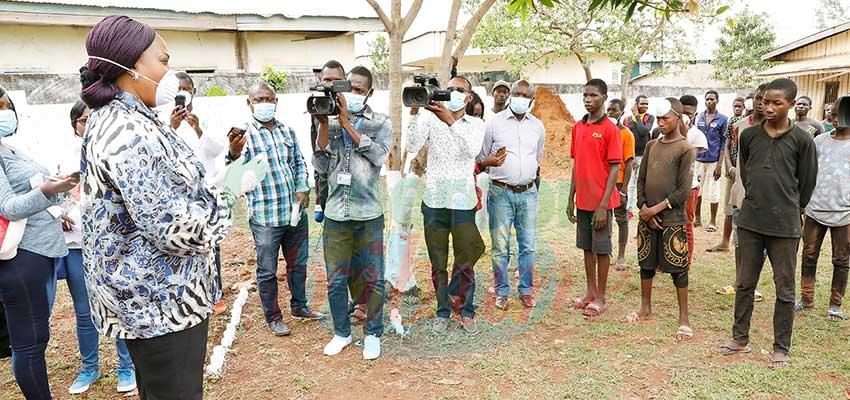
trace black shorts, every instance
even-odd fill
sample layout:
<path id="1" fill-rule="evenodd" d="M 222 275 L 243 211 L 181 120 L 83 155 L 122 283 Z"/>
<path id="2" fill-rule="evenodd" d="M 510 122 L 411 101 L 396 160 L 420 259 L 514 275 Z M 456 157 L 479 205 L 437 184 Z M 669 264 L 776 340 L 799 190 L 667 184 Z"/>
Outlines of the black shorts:
<path id="1" fill-rule="evenodd" d="M 593 211 L 577 210 L 576 246 L 581 249 L 587 251 L 600 255 L 610 255 L 612 252 L 612 226 L 614 222 L 612 209 L 607 211 L 608 221 L 605 228 L 598 230 L 593 229 Z"/>
<path id="2" fill-rule="evenodd" d="M 666 227 L 662 230 L 654 230 L 642 221 L 638 225 L 638 259 L 641 270 L 641 279 L 651 279 L 655 274 L 657 268 L 663 272 L 670 273 L 673 277 L 677 288 L 687 287 L 688 257 L 688 247 L 687 234 L 684 226 L 676 226 Z"/>

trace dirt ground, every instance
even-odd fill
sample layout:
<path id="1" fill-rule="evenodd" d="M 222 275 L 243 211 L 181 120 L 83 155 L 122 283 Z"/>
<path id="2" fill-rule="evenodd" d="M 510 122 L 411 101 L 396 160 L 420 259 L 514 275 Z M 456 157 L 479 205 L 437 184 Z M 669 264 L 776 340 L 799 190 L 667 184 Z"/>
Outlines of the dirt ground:
<path id="1" fill-rule="evenodd" d="M 850 382 L 850 331 L 846 322 L 832 322 L 825 318 L 831 272 L 829 246 L 825 244 L 818 273 L 817 308 L 796 317 L 791 367 L 781 370 L 769 370 L 766 363 L 772 340 L 772 305 L 775 298 L 769 265 L 765 269 L 759 286 L 768 300 L 756 304 L 752 327 L 752 354 L 731 358 L 718 355 L 714 350 L 730 336 L 734 298 L 714 294 L 717 288 L 734 282 L 734 265 L 731 253 L 709 254 L 704 250 L 718 241 L 719 234 L 697 229 L 697 249 L 690 282 L 690 314 L 696 337 L 691 343 L 675 342 L 677 306 L 670 277 L 659 274 L 653 294 L 654 320 L 633 325 L 620 324 L 619 319 L 640 305 L 639 282 L 633 243 L 629 245 L 627 255 L 630 271 L 610 273 L 607 312 L 595 320 L 587 320 L 569 306 L 571 298 L 584 294 L 585 282 L 581 252 L 573 246 L 575 231 L 564 216 L 566 181 L 548 181 L 541 186 L 536 269 L 534 283 L 538 304 L 533 310 L 524 309 L 513 296 L 508 311 L 496 311 L 487 288 L 492 281 L 489 250 L 477 264 L 476 304 L 481 333 L 474 337 L 467 336 L 455 322 L 444 336 L 432 334 L 429 329 L 435 306 L 424 242 L 416 237 L 415 273 L 421 293 L 403 298 L 401 308 L 409 334 L 402 339 L 395 335 L 386 321 L 380 360 L 363 362 L 359 342 L 364 337 L 359 326 L 353 329 L 355 344 L 335 358 L 325 357 L 321 350 L 332 334 L 331 320 L 309 323 L 286 320 L 294 331 L 290 337 L 272 337 L 264 321 L 256 292 L 252 292 L 243 313 L 242 323 L 220 378 L 206 380 L 206 398 L 216 400 L 255 399 L 780 399 L 842 399 Z M 57 399 L 117 399 L 114 346 L 109 339 L 101 339 L 100 353 L 104 377 L 84 395 L 70 397 L 66 392 L 79 366 L 72 305 L 65 284 L 60 282 L 47 357 L 52 390 Z M 243 219 L 223 248 L 225 285 L 252 278 L 256 262 L 251 238 Z M 307 293 L 314 308 L 327 314 L 326 281 L 319 242 L 320 226 L 311 223 L 311 242 Z M 0 360 L 0 400 L 22 398 L 11 376 L 9 360 Z M 219 342 L 229 317 L 228 313 L 211 319 L 209 349 Z M 280 303 L 285 309 L 289 294 L 285 284 L 280 286 Z M 231 305 L 237 293 L 227 290 L 226 299 Z M 484 241 L 490 247 L 486 231 Z"/>

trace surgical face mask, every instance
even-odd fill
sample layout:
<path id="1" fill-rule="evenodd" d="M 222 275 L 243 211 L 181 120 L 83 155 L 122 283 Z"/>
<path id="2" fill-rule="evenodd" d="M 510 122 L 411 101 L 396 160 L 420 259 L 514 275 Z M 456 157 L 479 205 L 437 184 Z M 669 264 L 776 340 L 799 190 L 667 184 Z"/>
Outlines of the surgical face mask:
<path id="1" fill-rule="evenodd" d="M 169 69 L 162 77 L 159 82 L 126 67 L 114 61 L 105 58 L 94 56 L 88 56 L 91 58 L 110 63 L 128 71 L 135 81 L 136 80 L 141 77 L 156 85 L 155 102 L 156 107 L 162 106 L 171 103 L 178 92 L 179 88 L 179 80 L 174 71 Z"/>
<path id="2" fill-rule="evenodd" d="M 517 97 L 511 96 L 509 102 L 510 102 L 509 106 L 512 112 L 516 114 L 524 114 L 528 112 L 530 105 L 531 99 L 521 97 Z"/>
<path id="3" fill-rule="evenodd" d="M 15 112 L 12 110 L 0 110 L 0 137 L 6 137 L 11 135 L 15 133 L 16 131 L 18 121 Z"/>
<path id="4" fill-rule="evenodd" d="M 363 110 L 365 106 L 366 96 L 352 93 L 348 92 L 342 92 L 345 99 L 348 111 L 351 113 L 357 113 Z"/>
<path id="5" fill-rule="evenodd" d="M 456 112 L 466 107 L 466 97 L 467 97 L 466 93 L 462 93 L 458 91 L 452 91 L 450 95 L 450 100 L 447 104 L 447 108 L 452 112 Z"/>
<path id="6" fill-rule="evenodd" d="M 257 121 L 265 123 L 270 121 L 274 118 L 276 110 L 276 103 L 258 103 L 253 105 L 253 116 Z"/>

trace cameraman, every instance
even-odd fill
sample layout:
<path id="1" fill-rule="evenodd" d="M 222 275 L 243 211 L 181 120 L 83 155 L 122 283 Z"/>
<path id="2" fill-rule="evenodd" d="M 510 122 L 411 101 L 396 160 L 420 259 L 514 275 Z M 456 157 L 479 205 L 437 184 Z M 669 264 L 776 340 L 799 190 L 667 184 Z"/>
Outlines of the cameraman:
<path id="1" fill-rule="evenodd" d="M 365 334 L 363 356 L 366 361 L 380 357 L 380 338 L 383 332 L 384 276 L 384 220 L 379 179 L 382 165 L 386 162 L 392 138 L 391 122 L 388 116 L 375 112 L 366 104 L 373 93 L 373 76 L 367 68 L 358 65 L 350 73 L 351 93 L 336 94 L 339 110 L 339 116 L 313 115 L 320 122 L 313 163 L 316 171 L 327 175 L 328 193 L 326 201 L 323 242 L 328 281 L 328 300 L 334 325 L 334 336 L 324 349 L 325 355 L 334 356 L 352 342 L 349 314 L 349 288 L 355 304 L 366 304 Z M 323 66 L 322 83 L 329 86 L 335 81 L 345 79 L 343 66 L 335 61 L 329 61 Z"/>
<path id="2" fill-rule="evenodd" d="M 474 266 L 484 251 L 484 245 L 475 221 L 476 206 L 478 202 L 474 177 L 476 158 L 481 149 L 485 130 L 485 123 L 480 119 L 466 115 L 466 107 L 472 97 L 472 85 L 464 76 L 457 76 L 449 81 L 447 89 L 450 93 L 450 100 L 445 104 L 434 101 L 424 108 L 431 112 L 420 116 L 417 108 L 411 108 L 411 117 L 408 127 L 408 152 L 417 153 L 424 145 L 428 145 L 426 184 L 422 207 L 425 238 L 431 264 L 433 281 L 437 299 L 437 318 L 432 328 L 435 333 L 445 333 L 453 307 L 460 310 L 463 328 L 471 335 L 478 334 L 478 329 L 474 317 L 473 297 L 475 290 Z M 454 264 L 450 284 L 447 271 L 449 234 L 451 235 L 454 249 Z M 450 293 L 453 299 L 454 307 L 449 304 Z"/>

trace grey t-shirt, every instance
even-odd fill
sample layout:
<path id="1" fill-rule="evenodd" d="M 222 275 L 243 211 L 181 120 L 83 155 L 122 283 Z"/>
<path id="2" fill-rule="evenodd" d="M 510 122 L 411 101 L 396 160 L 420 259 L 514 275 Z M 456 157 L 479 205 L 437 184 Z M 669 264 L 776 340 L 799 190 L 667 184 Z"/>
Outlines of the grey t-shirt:
<path id="1" fill-rule="evenodd" d="M 821 224 L 832 227 L 844 226 L 850 224 L 850 183 L 850 144 L 850 140 L 836 140 L 830 135 L 821 135 L 814 139 L 818 154 L 818 172 L 816 186 L 811 199 L 806 209 L 806 215 L 812 218 Z"/>
<path id="2" fill-rule="evenodd" d="M 808 133 L 813 137 L 816 137 L 824 133 L 824 128 L 822 123 L 810 117 L 806 117 L 803 121 L 795 121 L 796 125 Z"/>

